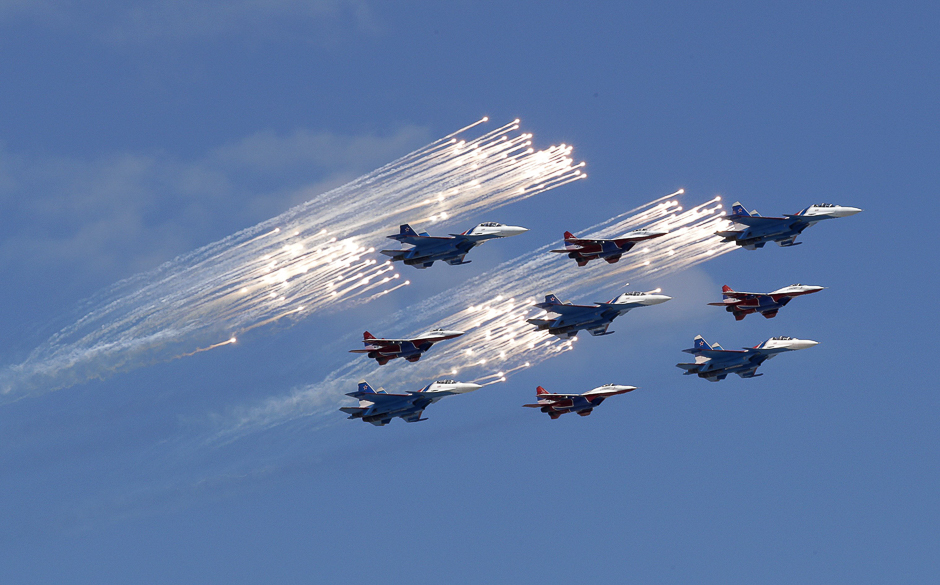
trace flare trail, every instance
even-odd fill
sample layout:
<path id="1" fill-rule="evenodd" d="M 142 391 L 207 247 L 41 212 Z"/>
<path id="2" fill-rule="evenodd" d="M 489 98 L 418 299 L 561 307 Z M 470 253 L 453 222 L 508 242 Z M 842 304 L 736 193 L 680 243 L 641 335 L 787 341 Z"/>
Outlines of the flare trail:
<path id="1" fill-rule="evenodd" d="M 586 176 L 571 157 L 572 147 L 564 144 L 537 151 L 532 147 L 531 134 L 520 133 L 518 120 L 473 138 L 463 137 L 486 118 L 336 189 L 323 194 L 280 215 L 110 287 L 85 303 L 82 316 L 36 348 L 23 363 L 0 370 L 0 394 L 9 398 L 67 386 L 114 372 L 202 351 L 200 347 L 220 347 L 228 339 L 265 324 L 281 320 L 290 323 L 349 300 L 368 302 L 405 285 L 391 264 L 374 259 L 374 251 L 401 222 L 419 225 L 458 219 L 557 187 Z"/>

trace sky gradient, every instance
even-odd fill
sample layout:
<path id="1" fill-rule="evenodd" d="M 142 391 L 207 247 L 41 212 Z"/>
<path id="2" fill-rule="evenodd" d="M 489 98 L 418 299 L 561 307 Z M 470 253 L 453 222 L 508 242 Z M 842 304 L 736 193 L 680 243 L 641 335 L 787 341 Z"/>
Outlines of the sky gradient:
<path id="1" fill-rule="evenodd" d="M 361 307 L 336 308 L 253 330 L 233 344 L 172 361 L 163 356 L 85 382 L 0 400 L 0 582 L 9 583 L 499 582 L 792 583 L 933 583 L 940 577 L 938 406 L 932 352 L 936 326 L 931 295 L 938 283 L 934 185 L 940 183 L 940 78 L 935 3 L 643 4 L 532 2 L 383 3 L 351 1 L 73 3 L 0 1 L 0 266 L 7 277 L 0 291 L 0 369 L 21 364 L 51 336 L 83 316 L 108 287 L 283 213 L 487 115 L 491 129 L 520 117 L 537 150 L 566 143 L 590 177 L 496 209 L 475 211 L 430 231 L 457 232 L 487 220 L 530 228 L 530 232 L 475 249 L 468 266 L 399 270 L 413 284 Z M 675 300 L 620 317 L 607 337 L 581 336 L 575 348 L 475 392 L 444 400 L 426 410 L 427 422 L 376 427 L 311 410 L 302 392 L 355 360 L 361 332 L 501 265 L 683 187 L 680 204 L 692 207 L 718 196 L 768 215 L 790 214 L 819 201 L 858 206 L 865 212 L 807 229 L 796 248 L 731 252 L 665 276 L 626 272 L 567 301 L 600 301 L 621 291 L 660 288 Z M 752 346 L 776 334 L 813 339 L 821 345 L 767 361 L 761 378 L 711 383 L 683 375 L 675 366 L 697 333 L 728 348 Z M 707 303 L 720 300 L 720 286 L 767 291 L 797 282 L 829 288 L 791 303 L 772 321 L 750 316 L 741 322 Z M 609 381 L 641 388 L 610 399 L 589 418 L 566 416 L 555 421 L 521 405 L 535 398 L 535 386 L 581 393 Z M 232 438 L 231 424 L 276 401 L 286 415 Z M 564 287 L 584 276 L 558 256 Z M 409 316 L 398 323 L 423 331 L 436 323 Z M 412 365 L 391 362 L 388 378 Z"/>

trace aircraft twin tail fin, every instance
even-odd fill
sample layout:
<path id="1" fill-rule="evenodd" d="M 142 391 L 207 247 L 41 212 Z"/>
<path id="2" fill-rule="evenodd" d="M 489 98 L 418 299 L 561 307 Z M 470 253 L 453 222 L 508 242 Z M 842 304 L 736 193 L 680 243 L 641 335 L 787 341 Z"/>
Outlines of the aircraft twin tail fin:
<path id="1" fill-rule="evenodd" d="M 712 346 L 707 343 L 701 335 L 699 335 L 694 338 L 693 343 L 693 348 L 697 350 L 705 350 L 712 349 Z"/>
<path id="2" fill-rule="evenodd" d="M 760 217 L 760 214 L 756 211 L 749 211 L 739 202 L 735 202 L 732 207 L 732 213 L 729 219 L 732 219 L 736 216 L 745 216 Z"/>
<path id="3" fill-rule="evenodd" d="M 402 224 L 400 227 L 400 236 L 412 237 L 420 235 L 408 224 Z"/>
<path id="4" fill-rule="evenodd" d="M 565 249 L 569 251 L 573 250 L 577 250 L 581 248 L 581 245 L 575 241 L 579 238 L 573 234 L 569 231 L 565 231 L 564 235 Z"/>
<path id="5" fill-rule="evenodd" d="M 558 298 L 558 297 L 553 294 L 548 294 L 545 298 L 545 303 L 548 304 L 559 304 L 557 305 L 563 304 Z"/>
<path id="6" fill-rule="evenodd" d="M 358 385 L 358 392 L 363 393 L 371 394 L 375 394 L 376 392 L 365 380 L 361 380 Z"/>
<path id="7" fill-rule="evenodd" d="M 537 386 L 536 390 L 537 396 L 543 395 L 550 394 L 547 390 L 540 386 Z"/>
<path id="8" fill-rule="evenodd" d="M 363 335 L 363 340 L 365 341 L 373 339 L 376 339 L 376 337 L 366 330 Z"/>
<path id="9" fill-rule="evenodd" d="M 723 285 L 722 290 L 723 293 L 730 293 L 735 292 L 731 287 L 727 285 Z"/>

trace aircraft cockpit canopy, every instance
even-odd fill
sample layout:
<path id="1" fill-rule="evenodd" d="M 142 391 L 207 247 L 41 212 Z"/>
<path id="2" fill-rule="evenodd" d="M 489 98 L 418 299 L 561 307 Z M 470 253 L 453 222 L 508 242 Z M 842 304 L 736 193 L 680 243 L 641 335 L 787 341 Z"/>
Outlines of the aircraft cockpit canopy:
<path id="1" fill-rule="evenodd" d="M 793 340 L 794 338 L 787 336 L 776 336 L 778 337 L 773 337 L 770 339 L 775 340 Z"/>
<path id="2" fill-rule="evenodd" d="M 482 227 L 503 227 L 503 224 L 502 224 L 495 222 L 486 222 L 479 224 L 481 228 Z"/>
<path id="3" fill-rule="evenodd" d="M 454 380 L 439 380 L 435 382 L 438 384 L 449 384 L 451 385 L 456 383 L 456 381 Z"/>

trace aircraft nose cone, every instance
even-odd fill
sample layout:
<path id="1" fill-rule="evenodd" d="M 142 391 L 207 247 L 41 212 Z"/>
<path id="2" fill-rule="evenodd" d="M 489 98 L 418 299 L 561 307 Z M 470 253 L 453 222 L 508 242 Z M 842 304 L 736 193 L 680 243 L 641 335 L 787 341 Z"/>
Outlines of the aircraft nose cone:
<path id="1" fill-rule="evenodd" d="M 517 226 L 505 226 L 501 232 L 506 236 L 512 236 L 519 235 L 528 231 L 528 229 L 523 227 Z"/>
<path id="2" fill-rule="evenodd" d="M 791 347 L 794 349 L 803 349 L 813 347 L 819 344 L 819 342 L 811 340 L 795 340 Z"/>
<path id="3" fill-rule="evenodd" d="M 833 212 L 836 217 L 845 217 L 849 216 L 854 215 L 863 211 L 862 209 L 854 207 L 843 206 L 838 208 Z"/>
<path id="4" fill-rule="evenodd" d="M 650 305 L 660 304 L 668 301 L 673 299 L 672 297 L 665 295 L 657 294 L 652 295 L 648 295 L 645 304 Z"/>
<path id="5" fill-rule="evenodd" d="M 482 387 L 482 385 L 474 383 L 459 383 L 458 386 L 460 392 L 464 393 L 474 391 Z"/>

